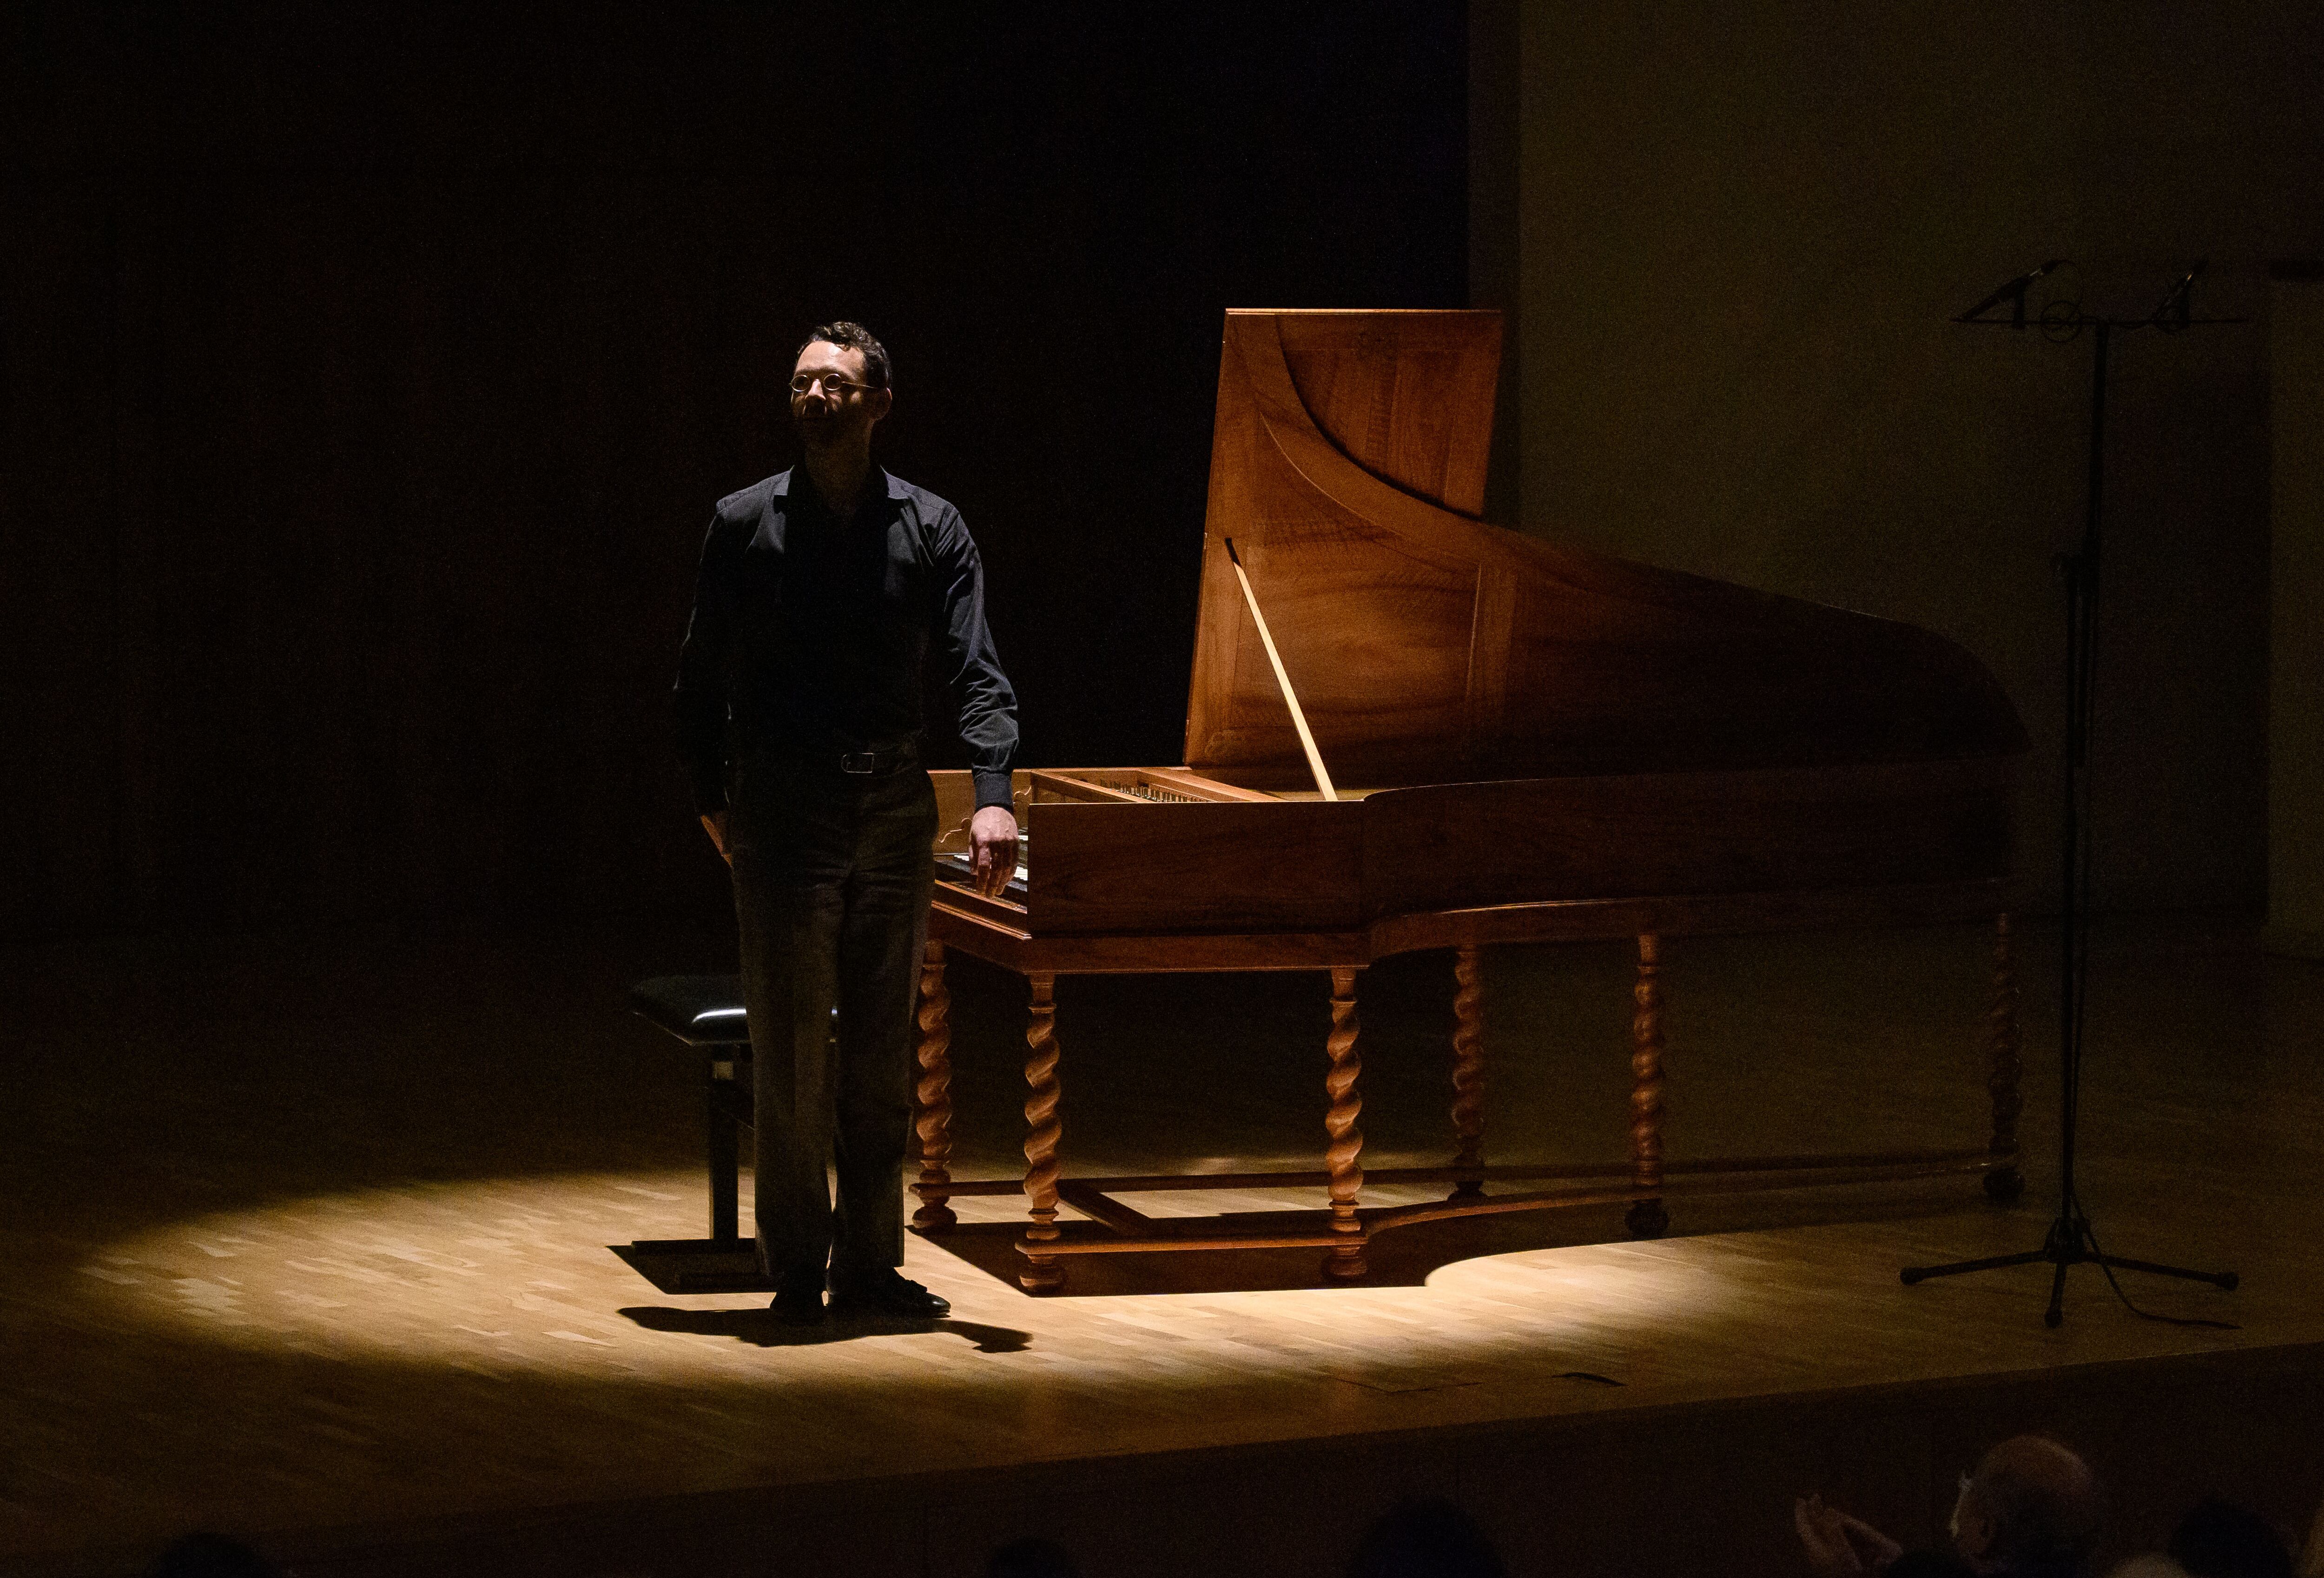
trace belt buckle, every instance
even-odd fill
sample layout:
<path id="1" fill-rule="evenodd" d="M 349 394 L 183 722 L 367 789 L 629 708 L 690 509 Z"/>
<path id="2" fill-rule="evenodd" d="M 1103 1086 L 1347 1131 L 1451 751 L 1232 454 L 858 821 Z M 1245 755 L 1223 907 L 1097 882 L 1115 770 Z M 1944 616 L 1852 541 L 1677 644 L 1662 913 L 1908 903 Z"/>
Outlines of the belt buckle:
<path id="1" fill-rule="evenodd" d="M 877 771 L 877 752 L 842 752 L 840 758 L 840 766 L 843 773 L 853 775 L 872 775 Z"/>

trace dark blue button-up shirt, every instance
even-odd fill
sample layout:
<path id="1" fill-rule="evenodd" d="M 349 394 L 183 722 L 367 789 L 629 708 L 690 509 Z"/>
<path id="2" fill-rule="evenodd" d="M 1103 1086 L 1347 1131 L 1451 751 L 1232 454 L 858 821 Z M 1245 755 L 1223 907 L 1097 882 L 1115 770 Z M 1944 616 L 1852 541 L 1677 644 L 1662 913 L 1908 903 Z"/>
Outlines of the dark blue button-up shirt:
<path id="1" fill-rule="evenodd" d="M 679 744 L 698 807 L 707 814 L 724 807 L 728 762 L 738 753 L 768 747 L 814 755 L 891 748 L 915 736 L 921 726 L 921 670 L 931 641 L 959 711 L 958 728 L 970 751 L 978 807 L 1010 805 L 1010 772 L 1018 741 L 1014 692 L 1001 669 L 983 613 L 982 561 L 955 507 L 873 466 L 853 519 L 836 519 L 801 471 L 784 472 L 721 500 L 706 538 L 676 690 Z"/>

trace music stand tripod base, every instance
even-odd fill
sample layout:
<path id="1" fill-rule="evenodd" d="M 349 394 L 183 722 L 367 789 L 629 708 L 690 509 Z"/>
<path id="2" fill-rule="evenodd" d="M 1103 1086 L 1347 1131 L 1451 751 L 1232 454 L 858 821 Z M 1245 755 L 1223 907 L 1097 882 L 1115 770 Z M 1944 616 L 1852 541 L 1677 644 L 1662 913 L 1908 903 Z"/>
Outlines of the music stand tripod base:
<path id="1" fill-rule="evenodd" d="M 2210 1273 L 2109 1255 L 2098 1249 L 2087 1218 L 2061 1216 L 2053 1223 L 2042 1249 L 1932 1267 L 1905 1268 L 1898 1274 L 1903 1284 L 1909 1287 L 1932 1278 L 2036 1263 L 2050 1263 L 2055 1268 L 2050 1301 L 2044 1315 L 2044 1324 L 2053 1329 L 2063 1323 L 2062 1298 L 2069 1269 L 2076 1264 L 2091 1264 L 2112 1269 L 2126 1269 L 2207 1283 L 2224 1291 L 2234 1291 L 2240 1283 L 2236 1271 Z"/>

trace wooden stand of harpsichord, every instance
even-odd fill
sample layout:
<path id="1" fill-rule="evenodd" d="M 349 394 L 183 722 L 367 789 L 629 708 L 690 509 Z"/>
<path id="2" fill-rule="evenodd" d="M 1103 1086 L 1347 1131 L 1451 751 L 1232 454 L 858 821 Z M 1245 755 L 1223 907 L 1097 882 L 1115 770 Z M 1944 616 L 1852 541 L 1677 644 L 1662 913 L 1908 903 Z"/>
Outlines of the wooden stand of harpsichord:
<path id="1" fill-rule="evenodd" d="M 1314 1246 L 1329 1278 L 1360 1278 L 1371 1235 L 1432 1218 L 1627 1200 L 1633 1234 L 1663 1232 L 1665 1197 L 1689 1192 L 1978 1173 L 1996 1199 L 2015 1196 L 2019 1062 L 2008 915 L 2011 823 L 2024 730 L 1994 678 L 1961 648 L 1917 628 L 1554 545 L 1480 522 L 1500 322 L 1492 312 L 1234 311 L 1223 337 L 1185 765 L 1019 772 L 1015 789 L 1028 857 L 1001 896 L 976 893 L 950 833 L 944 843 L 920 987 L 918 1230 L 949 1230 L 954 1195 L 1024 1193 L 1023 1287 L 1054 1292 L 1076 1253 Z M 1983 1144 L 1902 1152 L 1665 1160 L 1660 955 L 1673 935 L 1968 919 L 1996 923 L 1987 1067 L 1993 1124 Z M 1064 974 L 1248 970 L 1328 972 L 1332 989 L 1321 1091 L 1326 1144 L 1315 1172 L 1070 1178 L 1064 1174 L 1055 980 Z M 1637 942 L 1629 1160 L 1562 1169 L 1486 1164 L 1479 950 L 1496 943 L 1621 938 Z M 1422 948 L 1453 954 L 1451 1161 L 1371 1173 L 1373 1182 L 1447 1186 L 1443 1201 L 1376 1209 L 1361 1205 L 1359 981 L 1372 960 Z M 1027 1174 L 1021 1183 L 952 1179 L 945 958 L 959 949 L 1028 981 Z M 1117 1197 L 1157 1190 L 1318 1188 L 1309 1221 L 1145 1216 Z M 966 773 L 935 774 L 947 828 L 972 808 Z M 1061 1203 L 1092 1220 L 1060 1224 Z"/>

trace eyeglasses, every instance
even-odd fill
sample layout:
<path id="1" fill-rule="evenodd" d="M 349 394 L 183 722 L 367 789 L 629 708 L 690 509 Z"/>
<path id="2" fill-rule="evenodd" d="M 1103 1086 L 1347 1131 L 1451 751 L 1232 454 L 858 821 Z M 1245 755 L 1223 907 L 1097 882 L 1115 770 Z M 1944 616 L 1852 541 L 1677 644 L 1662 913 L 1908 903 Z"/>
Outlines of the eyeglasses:
<path id="1" fill-rule="evenodd" d="M 827 398 L 839 399 L 843 391 L 851 390 L 870 391 L 873 386 L 842 379 L 835 375 L 810 375 L 802 374 L 794 376 L 789 383 L 789 388 L 794 396 L 803 396 L 810 392 L 819 382 Z"/>

